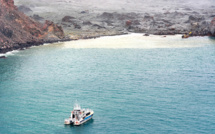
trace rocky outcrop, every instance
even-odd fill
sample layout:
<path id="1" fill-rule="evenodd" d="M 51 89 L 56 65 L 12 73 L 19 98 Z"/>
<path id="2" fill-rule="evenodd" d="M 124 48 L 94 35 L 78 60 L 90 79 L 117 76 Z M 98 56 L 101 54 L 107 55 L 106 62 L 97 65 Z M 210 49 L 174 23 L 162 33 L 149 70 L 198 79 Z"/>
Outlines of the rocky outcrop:
<path id="1" fill-rule="evenodd" d="M 190 36 L 198 36 L 207 35 L 209 31 L 209 24 L 205 17 L 196 12 L 187 13 L 185 12 L 177 12 L 179 11 L 172 12 L 166 11 L 168 12 L 161 13 L 157 13 L 151 14 L 147 13 L 143 14 L 133 13 L 122 13 L 112 12 L 114 13 L 105 12 L 98 16 L 97 22 L 98 21 L 102 21 L 101 25 L 99 25 L 105 29 L 112 30 L 110 29 L 126 30 L 130 32 L 146 33 L 160 35 L 165 35 L 184 34 L 188 33 L 187 34 L 191 32 Z"/>
<path id="2" fill-rule="evenodd" d="M 6 52 L 9 51 L 16 49 L 42 44 L 44 42 L 54 41 L 61 40 L 64 38 L 64 34 L 63 29 L 59 26 L 50 21 L 46 21 L 45 24 L 40 24 L 42 23 L 37 22 L 29 17 L 28 17 L 18 10 L 16 6 L 14 6 L 14 1 L 12 0 L 1 0 L 0 3 L 0 53 Z"/>
<path id="3" fill-rule="evenodd" d="M 24 13 L 34 12 L 28 7 L 23 5 L 22 5 L 18 7 L 18 10 Z"/>
<path id="4" fill-rule="evenodd" d="M 74 29 L 81 29 L 81 23 L 83 23 L 83 22 L 71 16 L 66 16 L 62 18 L 62 25 L 69 27 L 73 26 Z"/>
<path id="5" fill-rule="evenodd" d="M 32 18 L 36 21 L 43 22 L 44 20 L 44 18 L 38 15 L 34 14 L 33 16 L 29 16 Z"/>
<path id="6" fill-rule="evenodd" d="M 98 32 L 103 33 L 113 31 L 124 33 L 132 32 L 153 34 L 160 35 L 169 35 L 180 34 L 192 36 L 203 36 L 208 35 L 209 31 L 210 22 L 214 17 L 215 11 L 209 8 L 205 8 L 204 10 L 197 8 L 187 6 L 183 6 L 175 8 L 169 7 L 171 8 L 164 8 L 161 10 L 158 9 L 161 7 L 149 7 L 142 10 L 144 11 L 136 12 L 135 10 L 129 11 L 126 8 L 118 11 L 114 10 L 89 10 L 86 14 L 85 12 L 81 13 L 82 9 L 72 13 L 63 13 L 56 15 L 59 19 L 58 23 L 61 24 L 66 31 L 66 33 L 77 34 L 81 36 L 82 34 L 89 33 L 89 34 Z M 60 16 L 63 14 L 66 16 L 64 17 Z M 153 8 L 155 10 L 149 10 Z M 56 18 L 52 19 L 56 21 Z M 170 1 L 166 2 L 169 3 Z M 144 3 L 147 4 L 147 2 Z"/>
<path id="7" fill-rule="evenodd" d="M 5 56 L 0 56 L 0 59 L 5 59 L 7 57 Z"/>
<path id="8" fill-rule="evenodd" d="M 2 6 L 6 7 L 6 10 L 9 11 L 11 9 L 15 9 L 16 7 L 14 4 L 14 0 L 0 0 Z"/>
<path id="9" fill-rule="evenodd" d="M 76 19 L 74 17 L 70 16 L 66 16 L 62 18 L 62 22 L 72 22 L 72 19 Z"/>
<path id="10" fill-rule="evenodd" d="M 56 40 L 63 39 L 65 37 L 62 27 L 57 25 L 58 24 L 54 24 L 53 22 L 46 20 L 45 24 L 43 26 L 43 31 L 47 31 L 46 35 L 47 33 L 50 37 L 50 35 L 56 39 Z M 47 40 L 49 39 L 48 37 Z"/>

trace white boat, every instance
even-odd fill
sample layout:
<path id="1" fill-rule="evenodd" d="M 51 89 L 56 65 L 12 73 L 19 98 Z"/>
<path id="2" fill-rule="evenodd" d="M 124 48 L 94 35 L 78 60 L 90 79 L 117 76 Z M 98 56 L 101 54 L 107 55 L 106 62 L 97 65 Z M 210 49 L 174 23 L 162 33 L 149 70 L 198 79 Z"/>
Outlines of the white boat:
<path id="1" fill-rule="evenodd" d="M 65 119 L 64 124 L 69 125 L 69 124 L 76 125 L 80 125 L 88 121 L 89 120 L 93 117 L 94 111 L 90 109 L 81 109 L 80 105 L 76 104 L 75 103 L 73 111 L 71 111 L 71 117 L 70 115 L 69 119 Z"/>

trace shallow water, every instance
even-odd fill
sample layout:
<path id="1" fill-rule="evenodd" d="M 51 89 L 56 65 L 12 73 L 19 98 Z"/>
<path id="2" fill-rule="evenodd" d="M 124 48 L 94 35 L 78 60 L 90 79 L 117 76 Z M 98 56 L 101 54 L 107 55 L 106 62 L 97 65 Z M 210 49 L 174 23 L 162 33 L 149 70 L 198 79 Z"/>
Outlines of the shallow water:
<path id="1" fill-rule="evenodd" d="M 111 37 L 103 37 L 98 39 L 74 41 L 70 42 L 50 44 L 31 48 L 24 51 L 13 52 L 6 54 L 7 58 L 0 60 L 0 133 L 109 133 L 215 133 L 215 69 L 215 40 L 207 37 L 196 37 L 183 40 L 178 36 L 169 36 L 165 38 L 161 36 L 152 36 L 147 37 L 137 34 Z M 83 108 L 90 108 L 94 110 L 95 114 L 92 120 L 78 127 L 64 125 L 64 119 L 69 117 L 72 106 L 76 99 Z"/>

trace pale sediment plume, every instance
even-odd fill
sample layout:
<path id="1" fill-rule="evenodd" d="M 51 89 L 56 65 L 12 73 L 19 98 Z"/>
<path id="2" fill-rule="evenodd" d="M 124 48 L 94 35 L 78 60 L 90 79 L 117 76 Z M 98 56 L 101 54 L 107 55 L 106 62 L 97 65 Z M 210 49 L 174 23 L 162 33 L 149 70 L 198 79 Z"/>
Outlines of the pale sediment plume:
<path id="1" fill-rule="evenodd" d="M 111 36 L 107 37 L 103 37 L 95 39 L 82 40 L 65 42 L 63 44 L 65 48 L 73 48 L 77 49 L 92 48 L 98 48 L 117 49 L 121 49 L 125 48 L 132 49 L 145 49 L 164 48 L 183 48 L 200 47 L 204 46 L 209 39 L 206 37 L 195 37 L 187 39 L 183 39 L 182 40 L 181 35 L 165 36 L 149 35 L 151 36 L 143 36 L 143 34 L 128 34 L 130 35 Z"/>

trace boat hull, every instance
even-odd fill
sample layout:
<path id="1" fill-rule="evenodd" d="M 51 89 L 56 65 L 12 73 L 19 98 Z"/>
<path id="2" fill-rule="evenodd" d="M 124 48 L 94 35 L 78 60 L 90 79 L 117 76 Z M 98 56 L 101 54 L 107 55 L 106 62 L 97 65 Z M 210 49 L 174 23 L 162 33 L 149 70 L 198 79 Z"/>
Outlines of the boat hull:
<path id="1" fill-rule="evenodd" d="M 84 117 L 86 118 L 80 121 L 75 121 L 73 124 L 73 125 L 78 126 L 90 120 L 91 118 L 92 120 L 93 114 L 93 113 L 89 115 L 90 116 Z"/>
<path id="2" fill-rule="evenodd" d="M 73 124 L 73 121 L 69 119 L 66 119 L 64 122 L 65 125 L 68 125 Z"/>

